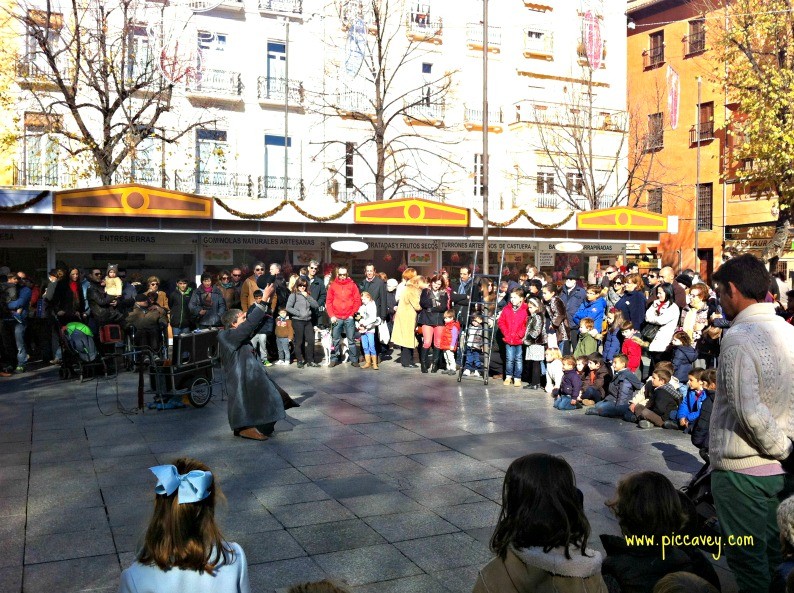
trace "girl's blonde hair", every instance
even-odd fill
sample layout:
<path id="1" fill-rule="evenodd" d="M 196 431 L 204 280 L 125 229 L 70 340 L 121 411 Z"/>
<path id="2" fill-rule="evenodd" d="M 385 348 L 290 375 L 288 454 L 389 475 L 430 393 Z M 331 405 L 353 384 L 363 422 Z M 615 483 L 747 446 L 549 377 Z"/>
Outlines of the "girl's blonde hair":
<path id="1" fill-rule="evenodd" d="M 561 360 L 563 357 L 561 350 L 558 348 L 548 348 L 546 351 L 546 356 L 550 356 L 554 360 Z"/>
<path id="2" fill-rule="evenodd" d="M 417 272 L 415 268 L 410 267 L 405 269 L 402 273 L 402 279 L 407 282 L 411 280 L 413 278 L 417 276 Z"/>
<path id="3" fill-rule="evenodd" d="M 372 297 L 370 293 L 366 291 L 362 292 L 361 292 L 360 296 L 362 300 L 365 296 L 368 297 L 371 301 L 372 299 Z"/>

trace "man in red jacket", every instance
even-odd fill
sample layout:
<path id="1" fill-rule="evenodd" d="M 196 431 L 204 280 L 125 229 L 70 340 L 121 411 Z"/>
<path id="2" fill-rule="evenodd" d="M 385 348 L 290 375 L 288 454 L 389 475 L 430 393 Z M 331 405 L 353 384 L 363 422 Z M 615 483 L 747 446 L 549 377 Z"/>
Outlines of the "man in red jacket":
<path id="1" fill-rule="evenodd" d="M 347 339 L 349 356 L 353 367 L 359 366 L 355 341 L 355 323 L 354 316 L 361 305 L 360 293 L 357 285 L 348 275 L 348 269 L 344 266 L 340 266 L 337 271 L 336 279 L 332 281 L 328 287 L 326 301 L 326 311 L 332 324 L 333 358 L 328 366 L 332 367 L 341 363 L 341 350 L 340 345 L 343 330 Z"/>

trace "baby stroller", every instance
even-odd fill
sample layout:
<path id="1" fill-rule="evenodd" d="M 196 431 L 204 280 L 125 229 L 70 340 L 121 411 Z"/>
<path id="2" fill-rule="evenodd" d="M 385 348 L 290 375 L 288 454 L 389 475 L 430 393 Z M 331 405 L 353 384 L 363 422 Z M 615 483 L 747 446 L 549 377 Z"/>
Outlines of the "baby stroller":
<path id="1" fill-rule="evenodd" d="M 693 477 L 688 484 L 679 489 L 679 493 L 684 509 L 688 516 L 688 530 L 691 535 L 706 536 L 711 536 L 711 541 L 717 541 L 721 534 L 721 530 L 715 506 L 711 488 L 711 468 L 708 461 Z M 711 546 L 701 543 L 700 548 L 709 553 L 718 553 L 718 545 Z M 699 541 L 704 542 L 705 538 L 701 537 Z"/>
<path id="2" fill-rule="evenodd" d="M 61 365 L 59 369 L 59 376 L 62 380 L 79 376 L 81 384 L 86 378 L 90 378 L 87 371 L 92 370 L 91 376 L 95 376 L 94 369 L 101 369 L 103 375 L 107 376 L 107 369 L 105 361 L 96 348 L 92 330 L 86 325 L 79 322 L 71 322 L 59 328 L 59 340 L 62 351 Z"/>

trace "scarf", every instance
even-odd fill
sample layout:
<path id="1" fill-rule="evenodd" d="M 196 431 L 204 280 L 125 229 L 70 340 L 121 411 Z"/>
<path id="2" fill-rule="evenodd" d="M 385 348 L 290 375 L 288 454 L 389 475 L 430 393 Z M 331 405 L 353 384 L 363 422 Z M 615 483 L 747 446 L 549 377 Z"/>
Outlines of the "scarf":
<path id="1" fill-rule="evenodd" d="M 200 288 L 203 289 L 204 293 L 201 298 L 203 303 L 206 307 L 212 307 L 212 296 L 213 286 L 207 287 L 202 284 Z"/>
<path id="2" fill-rule="evenodd" d="M 69 280 L 69 288 L 72 294 L 72 300 L 74 305 L 79 305 L 79 290 L 82 290 L 78 285 L 77 281 Z"/>
<path id="3" fill-rule="evenodd" d="M 656 307 L 656 311 L 657 315 L 660 315 L 663 308 L 668 304 L 667 301 L 661 301 Z"/>
<path id="4" fill-rule="evenodd" d="M 224 289 L 227 289 L 234 288 L 234 283 L 232 282 L 222 282 L 221 284 Z"/>

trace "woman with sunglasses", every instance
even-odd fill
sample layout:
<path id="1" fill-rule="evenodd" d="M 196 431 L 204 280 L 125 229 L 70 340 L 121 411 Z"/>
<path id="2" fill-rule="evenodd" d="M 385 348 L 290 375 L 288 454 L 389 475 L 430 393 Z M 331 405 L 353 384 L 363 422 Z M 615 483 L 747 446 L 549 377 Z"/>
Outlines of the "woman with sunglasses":
<path id="1" fill-rule="evenodd" d="M 220 291 L 222 294 L 226 303 L 227 310 L 234 308 L 235 294 L 235 284 L 231 276 L 231 273 L 227 270 L 222 270 L 218 275 L 217 281 L 215 285 Z"/>
<path id="2" fill-rule="evenodd" d="M 296 280 L 292 291 L 287 301 L 286 310 L 290 316 L 294 332 L 294 347 L 298 369 L 305 366 L 316 367 L 320 366 L 315 361 L 315 336 L 312 321 L 312 316 L 319 307 L 318 303 L 310 294 L 308 290 L 309 285 L 306 278 L 301 277 Z"/>
<path id="3" fill-rule="evenodd" d="M 147 287 L 146 294 L 151 304 L 158 305 L 168 313 L 169 308 L 168 297 L 166 293 L 160 289 L 161 285 L 160 279 L 156 276 L 150 276 L 147 281 Z"/>
<path id="4" fill-rule="evenodd" d="M 624 293 L 625 287 L 625 277 L 620 274 L 612 277 L 608 288 L 606 297 L 609 308 L 615 307 L 618 301 L 620 300 Z"/>

